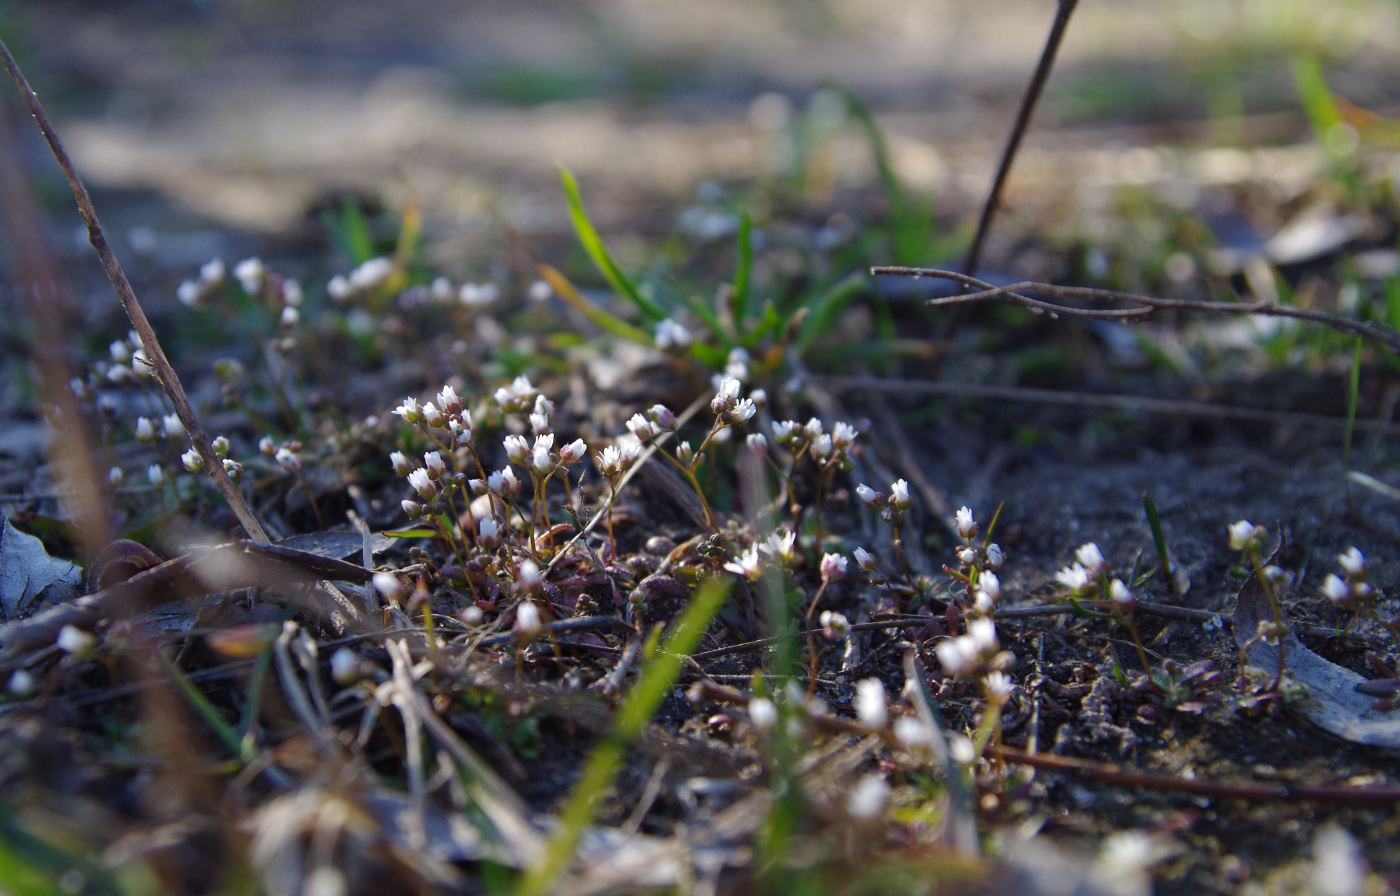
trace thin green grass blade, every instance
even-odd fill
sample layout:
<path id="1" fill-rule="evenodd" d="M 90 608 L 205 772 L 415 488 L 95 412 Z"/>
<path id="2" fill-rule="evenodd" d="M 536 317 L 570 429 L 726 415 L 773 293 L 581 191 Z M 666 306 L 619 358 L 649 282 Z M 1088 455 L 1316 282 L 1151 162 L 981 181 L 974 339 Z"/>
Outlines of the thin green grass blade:
<path id="1" fill-rule="evenodd" d="M 653 322 L 666 318 L 666 312 L 650 298 L 646 296 L 632 279 L 627 276 L 615 262 L 587 214 L 577 182 L 569 171 L 561 166 L 560 174 L 566 195 L 570 218 L 580 242 L 594 264 L 614 290 L 631 301 Z"/>
<path id="2" fill-rule="evenodd" d="M 516 888 L 516 896 L 543 896 L 572 857 L 585 828 L 592 820 L 598 800 L 614 778 L 624 759 L 629 744 L 639 736 L 673 686 L 685 659 L 695 648 L 728 594 L 728 584 L 714 578 L 695 590 L 684 614 L 671 631 L 662 648 L 644 665 L 640 677 L 616 712 L 610 733 L 590 754 L 575 788 L 561 813 L 558 826 L 539 861 L 525 872 Z"/>
<path id="3" fill-rule="evenodd" d="M 745 330 L 744 323 L 747 318 L 751 287 L 751 274 L 753 255 L 751 235 L 752 231 L 751 216 L 747 210 L 741 210 L 737 242 L 738 260 L 733 282 L 733 315 L 736 331 L 741 333 Z"/>
<path id="4" fill-rule="evenodd" d="M 610 313 L 587 298 L 566 278 L 554 268 L 546 264 L 539 264 L 538 270 L 542 278 L 549 283 L 554 292 L 586 317 L 601 329 L 614 335 L 644 345 L 651 345 L 653 341 L 647 332 L 636 327 Z"/>
<path id="5" fill-rule="evenodd" d="M 220 714 L 212 704 L 176 666 L 160 653 L 156 652 L 157 660 L 180 692 L 225 746 L 243 762 L 251 761 L 252 756 L 248 754 L 242 737 Z"/>
<path id="6" fill-rule="evenodd" d="M 1148 492 L 1144 491 L 1142 495 L 1145 513 L 1153 539 L 1154 545 L 1159 559 L 1160 567 L 1174 597 L 1180 597 L 1172 562 L 1168 550 L 1163 529 L 1155 502 Z"/>
<path id="7" fill-rule="evenodd" d="M 811 313 L 803 324 L 795 344 L 800 352 L 804 351 L 825 334 L 836 322 L 838 317 L 852 299 L 866 286 L 868 279 L 866 273 L 855 271 L 831 286 L 810 305 Z"/>

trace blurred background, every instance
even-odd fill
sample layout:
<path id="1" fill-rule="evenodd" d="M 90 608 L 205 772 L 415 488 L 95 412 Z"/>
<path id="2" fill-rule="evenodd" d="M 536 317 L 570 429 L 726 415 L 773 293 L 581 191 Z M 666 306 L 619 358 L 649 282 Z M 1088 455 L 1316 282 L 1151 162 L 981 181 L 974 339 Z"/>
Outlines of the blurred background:
<path id="1" fill-rule="evenodd" d="M 347 195 L 396 207 L 412 202 L 423 210 L 436 264 L 452 266 L 499 245 L 505 232 L 547 240 L 570 235 L 556 165 L 573 170 L 602 229 L 640 234 L 675 229 L 676 207 L 717 184 L 783 182 L 797 203 L 819 215 L 844 193 L 876 187 L 877 170 L 867 138 L 827 82 L 842 84 L 874 113 L 896 172 L 907 188 L 933 198 L 941 228 L 951 232 L 974 215 L 1055 10 L 1053 0 L 708 0 L 702 4 L 663 0 L 3 0 L 0 29 L 47 105 L 89 185 L 103 192 L 100 211 L 134 249 L 179 267 L 245 247 L 219 244 L 311 238 L 321 209 Z M 1152 188 L 1183 208 L 1200 204 L 1200 187 L 1267 176 L 1295 189 L 1316 172 L 1303 158 L 1210 154 L 1220 147 L 1288 146 L 1313 138 L 1295 83 L 1298 58 L 1318 60 L 1333 91 L 1372 113 L 1400 108 L 1400 6 L 1390 0 L 1182 0 L 1085 0 L 1078 9 L 1008 193 L 1010 213 L 1069 212 L 1120 184 Z M 19 137 L 64 239 L 76 219 L 56 172 L 26 121 Z M 1181 158 L 1141 150 L 1159 145 L 1191 151 Z"/>

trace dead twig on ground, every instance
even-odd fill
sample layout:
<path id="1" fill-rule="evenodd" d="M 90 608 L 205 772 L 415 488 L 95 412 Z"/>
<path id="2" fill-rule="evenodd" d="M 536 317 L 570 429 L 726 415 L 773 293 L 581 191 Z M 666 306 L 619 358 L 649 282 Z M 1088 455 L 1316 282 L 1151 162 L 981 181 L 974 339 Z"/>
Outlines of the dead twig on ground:
<path id="1" fill-rule="evenodd" d="M 1022 281 L 999 287 L 962 273 L 932 268 L 893 266 L 878 266 L 871 269 L 871 274 L 919 278 L 928 277 L 953 281 L 965 287 L 976 287 L 975 292 L 930 299 L 929 304 L 937 306 L 1003 299 L 1052 316 L 1064 316 L 1132 323 L 1149 319 L 1163 312 L 1176 311 L 1191 311 L 1290 318 L 1323 325 L 1337 331 L 1377 342 L 1400 355 L 1400 332 L 1378 321 L 1366 322 L 1327 312 L 1278 305 L 1266 300 L 1246 303 L 1163 298 L 1100 288 L 1067 286 L 1034 281 Z M 1133 308 L 1087 308 L 1037 299 L 1023 294 L 1030 291 L 1044 293 L 1055 297 L 1131 303 Z"/>

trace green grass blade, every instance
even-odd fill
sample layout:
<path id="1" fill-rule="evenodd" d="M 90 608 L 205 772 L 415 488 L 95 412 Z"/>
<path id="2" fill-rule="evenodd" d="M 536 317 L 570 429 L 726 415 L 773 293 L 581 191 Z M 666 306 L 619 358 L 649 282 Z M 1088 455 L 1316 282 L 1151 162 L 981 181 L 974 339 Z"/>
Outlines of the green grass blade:
<path id="1" fill-rule="evenodd" d="M 539 274 L 551 287 L 558 296 L 585 316 L 601 329 L 614 335 L 644 345 L 653 345 L 653 340 L 647 332 L 615 316 L 587 298 L 566 278 L 554 268 L 546 264 L 539 264 L 538 269 Z"/>
<path id="2" fill-rule="evenodd" d="M 683 616 L 673 628 L 660 651 L 643 667 L 640 678 L 633 686 L 616 712 L 610 733 L 590 754 L 578 781 L 561 814 L 559 824 L 539 861 L 525 872 L 516 889 L 517 896 L 543 896 L 571 858 L 584 830 L 592 820 L 598 800 L 614 778 L 625 757 L 628 746 L 643 730 L 673 686 L 685 657 L 693 651 L 728 594 L 728 584 L 713 578 L 695 591 Z"/>
<path id="3" fill-rule="evenodd" d="M 1147 518 L 1162 572 L 1174 597 L 1180 597 L 1174 569 L 1170 558 L 1160 517 L 1154 501 L 1149 492 L 1143 492 L 1143 501 L 1145 514 Z"/>
<path id="4" fill-rule="evenodd" d="M 571 221 L 582 246 L 599 271 L 616 292 L 630 300 L 649 318 L 654 322 L 667 317 L 666 312 L 642 291 L 617 265 L 587 214 L 577 182 L 569 171 L 561 166 L 560 175 L 565 190 Z"/>
<path id="5" fill-rule="evenodd" d="M 747 317 L 751 290 L 751 273 L 753 256 L 752 243 L 752 223 L 750 213 L 743 209 L 740 213 L 739 231 L 737 237 L 738 260 L 733 282 L 733 311 L 734 325 L 737 332 L 741 333 L 745 330 L 744 323 Z"/>
<path id="6" fill-rule="evenodd" d="M 857 270 L 831 286 L 810 305 L 811 313 L 803 324 L 796 344 L 799 351 L 804 351 L 825 334 L 836 322 L 838 317 L 849 303 L 867 284 L 867 275 Z"/>
<path id="7" fill-rule="evenodd" d="M 247 762 L 252 758 L 248 753 L 242 737 L 222 716 L 219 712 L 209 701 L 172 662 L 157 651 L 155 655 L 160 664 L 180 692 L 225 746 L 242 761 Z"/>

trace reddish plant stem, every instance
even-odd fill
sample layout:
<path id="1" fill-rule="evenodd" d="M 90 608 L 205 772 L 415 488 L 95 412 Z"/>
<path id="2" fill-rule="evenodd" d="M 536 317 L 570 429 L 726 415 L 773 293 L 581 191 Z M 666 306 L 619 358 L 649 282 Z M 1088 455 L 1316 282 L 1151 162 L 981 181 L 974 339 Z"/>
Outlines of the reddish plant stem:
<path id="1" fill-rule="evenodd" d="M 103 234 L 93 202 L 34 92 L 4 42 L 0 40 L 0 59 L 22 95 L 72 190 L 89 238 L 147 355 L 155 376 L 165 391 L 211 478 L 250 538 L 256 542 L 269 543 L 271 539 L 226 472 L 198 418 L 174 370 L 169 363 L 123 269 Z"/>

